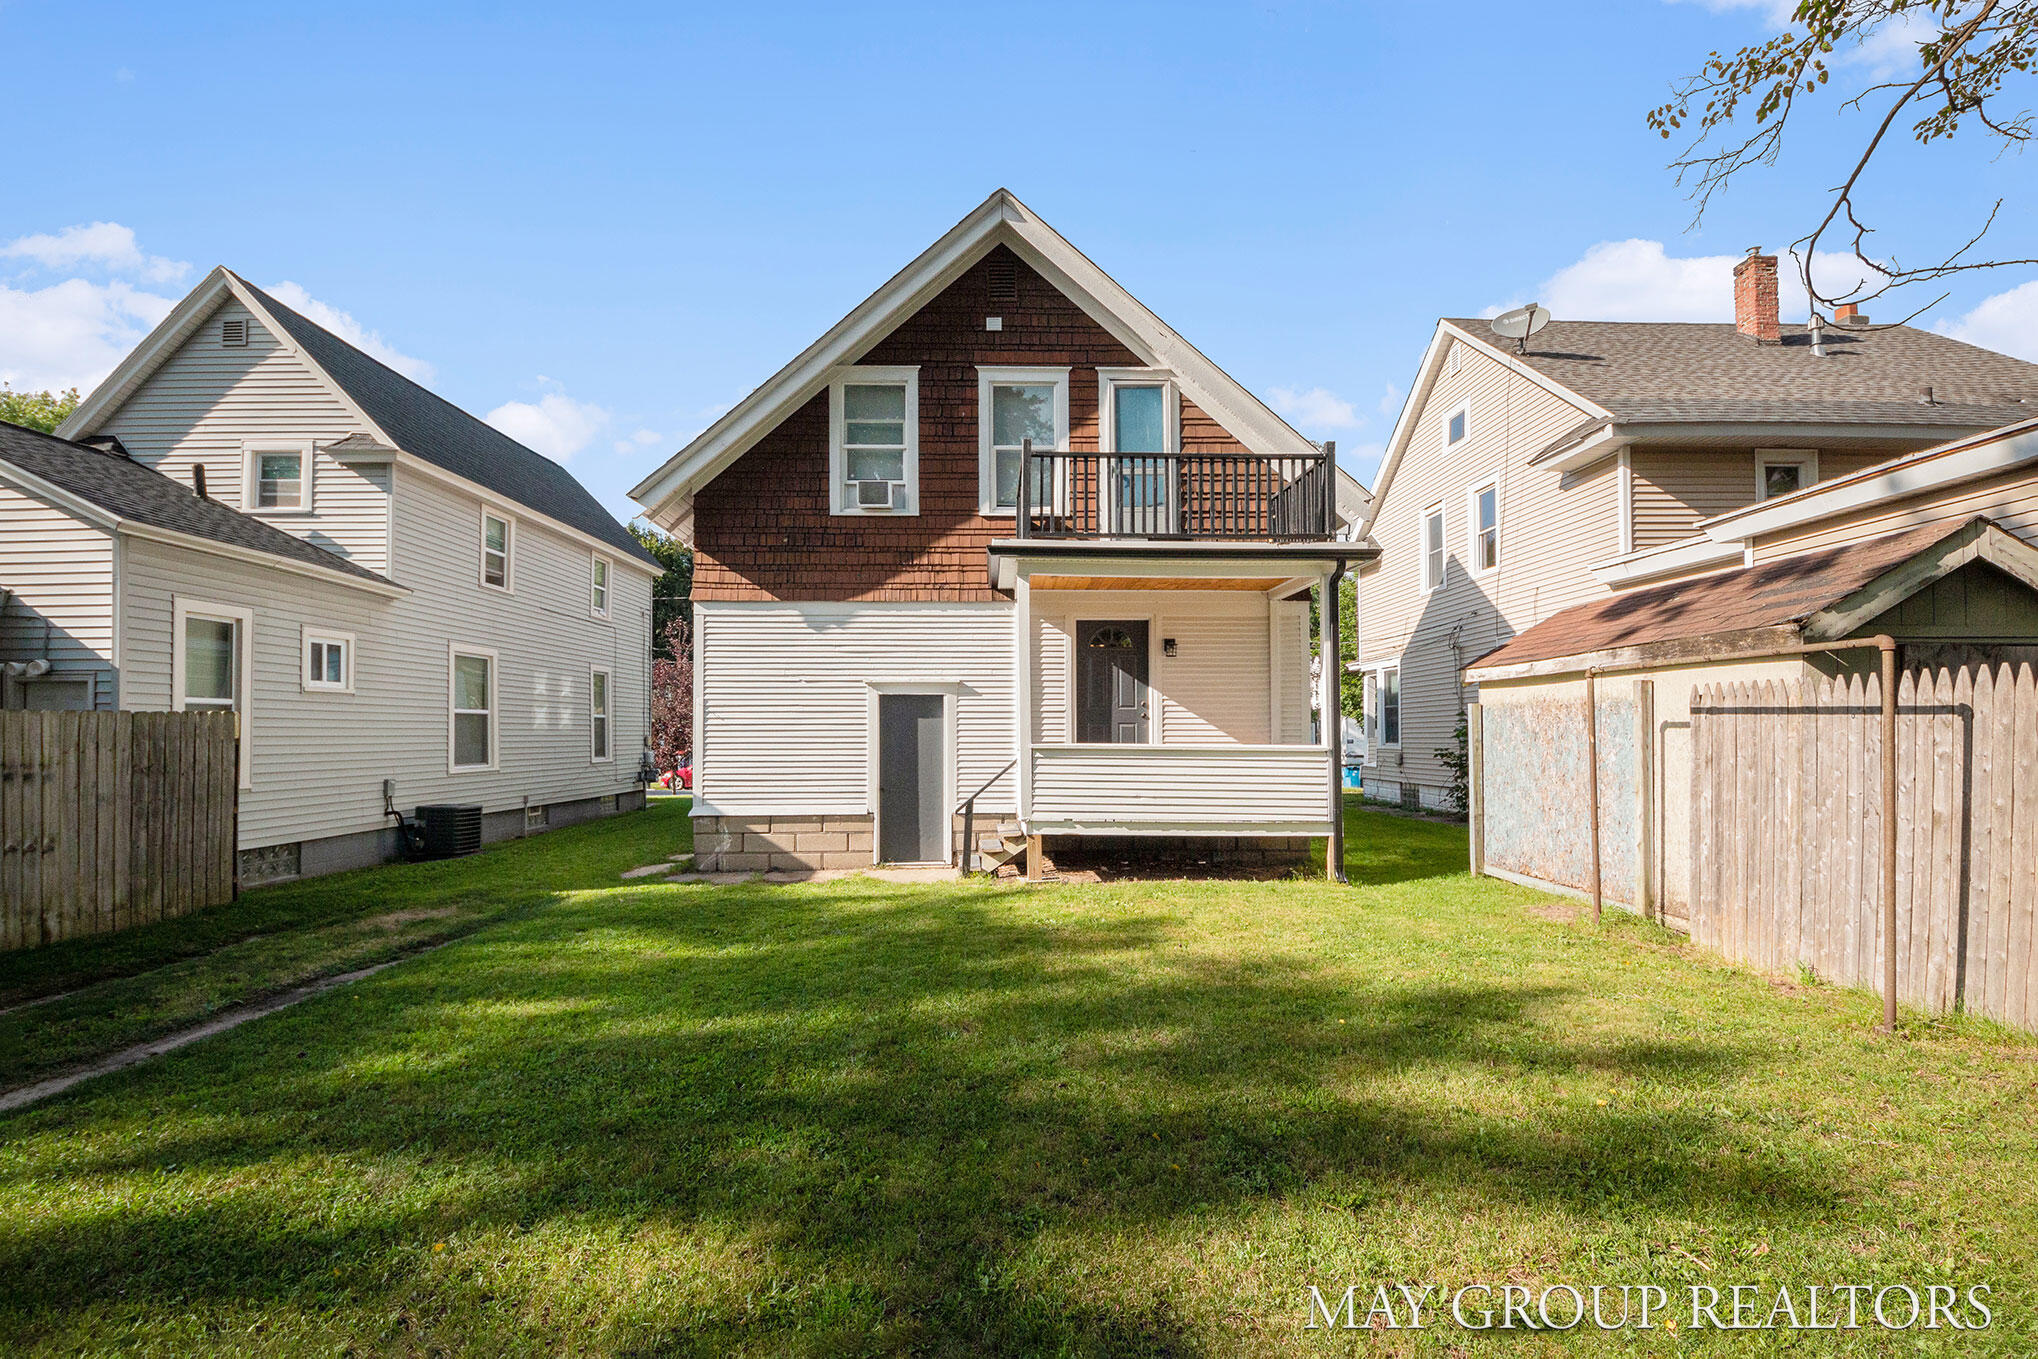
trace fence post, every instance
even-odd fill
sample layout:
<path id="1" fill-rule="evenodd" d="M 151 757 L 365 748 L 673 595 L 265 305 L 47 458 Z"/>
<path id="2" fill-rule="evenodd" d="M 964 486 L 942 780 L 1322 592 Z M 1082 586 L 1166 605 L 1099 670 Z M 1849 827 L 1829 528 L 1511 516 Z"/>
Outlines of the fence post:
<path id="1" fill-rule="evenodd" d="M 1595 926 L 1601 922 L 1603 903 L 1599 803 L 1599 784 L 1595 673 L 1588 668 L 1585 675 L 1585 712 L 1587 728 L 1587 771 L 1591 899 Z"/>
<path id="2" fill-rule="evenodd" d="M 1483 788 L 1483 704 L 1474 702 L 1467 705 L 1467 757 L 1469 866 L 1472 876 L 1482 875 L 1484 867 L 1483 838 L 1485 815 Z"/>
<path id="3" fill-rule="evenodd" d="M 1882 829 L 1882 921 L 1884 966 L 1884 1030 L 1893 1033 L 1897 1025 L 1896 888 L 1897 869 L 1896 760 L 1897 698 L 1897 654 L 1894 640 L 1885 636 L 1878 638 L 1882 686 L 1880 719 L 1882 735 L 1881 770 L 1883 816 Z"/>
<path id="4" fill-rule="evenodd" d="M 1636 827 L 1634 904 L 1637 913 L 1646 918 L 1653 917 L 1655 904 L 1657 798 L 1655 768 L 1653 681 L 1642 677 L 1635 682 L 1636 723 L 1635 728 Z"/>

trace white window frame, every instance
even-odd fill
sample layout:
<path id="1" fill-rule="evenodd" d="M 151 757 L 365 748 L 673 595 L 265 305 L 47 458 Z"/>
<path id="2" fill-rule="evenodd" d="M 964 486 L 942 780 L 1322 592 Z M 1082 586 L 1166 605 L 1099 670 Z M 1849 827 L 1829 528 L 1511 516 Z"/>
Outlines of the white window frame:
<path id="1" fill-rule="evenodd" d="M 515 595 L 515 566 L 517 526 L 515 517 L 505 510 L 484 502 L 480 507 L 477 525 L 477 581 L 483 589 Z M 504 581 L 499 586 L 487 580 L 487 564 L 489 553 L 487 545 L 487 522 L 492 518 L 504 523 Z"/>
<path id="2" fill-rule="evenodd" d="M 1420 593 L 1427 595 L 1442 587 L 1448 568 L 1448 528 L 1443 501 L 1433 503 L 1424 510 L 1419 518 L 1418 551 Z M 1439 520 L 1438 549 L 1441 559 L 1437 564 L 1436 579 L 1430 579 L 1430 548 L 1429 525 L 1432 518 Z"/>
<path id="3" fill-rule="evenodd" d="M 272 440 L 243 440 L 241 465 L 242 510 L 264 516 L 300 516 L 314 513 L 315 445 L 310 441 L 274 439 Z M 300 503 L 294 506 L 263 507 L 258 504 L 259 458 L 265 454 L 293 455 L 300 458 Z"/>
<path id="4" fill-rule="evenodd" d="M 1755 486 L 1757 503 L 1773 498 L 1767 494 L 1766 472 L 1770 466 L 1796 466 L 1800 471 L 1800 490 L 1808 489 L 1818 481 L 1818 452 L 1812 449 L 1767 448 L 1755 450 Z"/>
<path id="5" fill-rule="evenodd" d="M 1401 666 L 1398 658 L 1365 664 L 1364 711 L 1366 736 L 1369 759 L 1377 750 L 1400 749 L 1405 731 L 1404 695 L 1399 684 Z M 1378 698 L 1382 675 L 1391 670 L 1396 676 L 1396 739 L 1390 742 L 1385 739 L 1381 707 Z"/>
<path id="6" fill-rule="evenodd" d="M 606 619 L 610 617 L 611 599 L 614 575 L 614 568 L 611 559 L 600 553 L 591 553 L 589 602 L 591 618 Z"/>
<path id="7" fill-rule="evenodd" d="M 852 365 L 836 369 L 829 383 L 829 469 L 831 514 L 842 516 L 917 516 L 919 512 L 919 444 L 918 365 L 861 366 Z M 851 385 L 883 385 L 903 384 L 905 391 L 905 417 L 903 470 L 905 507 L 860 507 L 849 499 L 846 471 L 844 387 Z"/>
<path id="8" fill-rule="evenodd" d="M 1468 398 L 1457 403 L 1443 413 L 1439 426 L 1440 446 L 1447 451 L 1468 441 L 1472 432 L 1470 417 L 1471 402 Z M 1450 426 L 1452 419 L 1460 415 L 1464 416 L 1464 434 L 1454 441 L 1450 436 Z"/>
<path id="9" fill-rule="evenodd" d="M 354 633 L 304 627 L 301 638 L 301 664 L 302 688 L 309 692 L 353 693 L 355 685 L 356 639 Z M 314 645 L 341 646 L 343 661 L 343 678 L 338 684 L 314 676 L 312 653 Z"/>
<path id="10" fill-rule="evenodd" d="M 447 767 L 449 775 L 494 772 L 501 768 L 500 733 L 500 717 L 502 698 L 500 663 L 496 649 L 448 642 L 447 695 L 448 703 L 447 726 Z M 456 658 L 486 658 L 489 664 L 489 759 L 485 764 L 463 765 L 457 763 L 456 716 L 481 710 L 457 709 L 454 705 L 457 691 Z"/>
<path id="11" fill-rule="evenodd" d="M 233 623 L 236 627 L 236 663 L 237 675 L 235 709 L 238 718 L 239 756 L 238 780 L 240 789 L 252 789 L 252 685 L 254 613 L 252 609 L 178 595 L 173 598 L 172 673 L 172 711 L 186 711 L 186 623 L 191 617 Z"/>
<path id="12" fill-rule="evenodd" d="M 1115 400 L 1119 387 L 1159 387 L 1163 389 L 1163 452 L 1155 455 L 1134 454 L 1129 456 L 1171 456 L 1180 452 L 1180 392 L 1173 370 L 1162 368 L 1101 367 L 1097 368 L 1099 421 L 1098 444 L 1101 455 L 1117 454 L 1115 439 Z M 1115 464 L 1105 459 L 1097 490 L 1108 512 L 1103 527 L 1106 533 L 1122 532 L 1126 527 L 1112 521 L 1118 501 L 1115 485 Z M 1170 477 L 1164 523 L 1171 526 L 1179 525 L 1179 507 L 1176 502 L 1175 478 Z"/>
<path id="13" fill-rule="evenodd" d="M 978 371 L 980 514 L 986 517 L 1015 518 L 1016 506 L 999 506 L 996 502 L 996 456 L 993 441 L 993 387 L 1052 385 L 1055 433 L 1052 451 L 1068 451 L 1070 438 L 1069 395 L 1070 369 L 1066 367 L 979 366 Z"/>
<path id="14" fill-rule="evenodd" d="M 1502 534 L 1501 530 L 1502 512 L 1499 490 L 1500 478 L 1497 472 L 1469 485 L 1466 494 L 1467 526 L 1466 551 L 1467 571 L 1475 578 L 1496 574 L 1499 568 Z M 1494 493 L 1495 516 L 1493 528 L 1494 540 L 1494 566 L 1482 566 L 1479 545 L 1480 532 L 1478 502 L 1481 493 L 1489 489 Z"/>
<path id="15" fill-rule="evenodd" d="M 589 719 L 590 763 L 614 763 L 614 674 L 608 666 L 589 666 Z M 595 676 L 600 676 L 603 681 L 603 711 L 598 715 L 595 709 Z M 595 738 L 597 716 L 603 724 L 602 730 L 606 753 L 597 749 Z"/>

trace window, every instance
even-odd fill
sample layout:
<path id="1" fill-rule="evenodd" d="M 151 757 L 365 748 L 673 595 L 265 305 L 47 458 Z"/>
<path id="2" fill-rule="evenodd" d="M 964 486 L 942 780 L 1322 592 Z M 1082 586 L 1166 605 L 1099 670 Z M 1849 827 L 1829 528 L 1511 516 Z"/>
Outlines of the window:
<path id="1" fill-rule="evenodd" d="M 1817 479 L 1817 456 L 1814 450 L 1771 449 L 1756 451 L 1756 491 L 1758 501 L 1788 495 L 1812 485 Z"/>
<path id="2" fill-rule="evenodd" d="M 303 688 L 309 691 L 353 692 L 354 639 L 353 634 L 312 630 L 308 628 L 303 630 Z"/>
<path id="3" fill-rule="evenodd" d="M 179 597 L 173 603 L 173 628 L 176 641 L 172 659 L 172 707 L 178 711 L 218 711 L 239 713 L 240 787 L 251 788 L 251 652 L 253 613 L 248 609 Z"/>
<path id="4" fill-rule="evenodd" d="M 830 464 L 834 514 L 912 514 L 916 512 L 918 432 L 917 367 L 859 367 L 842 368 L 830 387 Z"/>
<path id="5" fill-rule="evenodd" d="M 980 511 L 987 516 L 1016 511 L 1023 442 L 1030 439 L 1036 451 L 1066 449 L 1068 425 L 1068 370 L 1064 368 L 979 368 Z M 1046 503 L 1047 476 L 1038 473 L 1029 500 L 1035 507 Z"/>
<path id="6" fill-rule="evenodd" d="M 591 759 L 595 762 L 611 760 L 609 720 L 610 686 L 610 675 L 608 671 L 596 669 L 590 672 Z"/>
<path id="7" fill-rule="evenodd" d="M 1445 564 L 1444 514 L 1442 504 L 1437 504 L 1426 511 L 1423 517 L 1422 540 L 1422 588 L 1424 592 L 1434 591 L 1443 583 Z"/>
<path id="8" fill-rule="evenodd" d="M 497 658 L 493 650 L 449 648 L 449 772 L 492 769 L 496 767 L 497 728 L 495 671 Z"/>
<path id="9" fill-rule="evenodd" d="M 1469 401 L 1454 409 L 1445 417 L 1444 442 L 1446 448 L 1452 447 L 1463 441 L 1469 433 Z"/>
<path id="10" fill-rule="evenodd" d="M 1162 369 L 1099 369 L 1100 442 L 1103 453 L 1119 455 L 1105 461 L 1106 530 L 1121 533 L 1164 533 L 1173 531 L 1175 519 L 1173 501 L 1174 481 L 1168 456 L 1177 447 L 1179 410 L 1172 376 Z"/>
<path id="11" fill-rule="evenodd" d="M 246 447 L 243 472 L 243 509 L 265 512 L 302 512 L 311 509 L 312 461 L 310 445 L 265 445 Z"/>
<path id="12" fill-rule="evenodd" d="M 1474 574 L 1483 574 L 1496 570 L 1498 565 L 1498 491 L 1497 478 L 1473 486 L 1468 491 L 1468 557 Z"/>
<path id="13" fill-rule="evenodd" d="M 509 518 L 483 509 L 481 516 L 481 584 L 508 592 L 512 590 L 513 523 Z"/>
<path id="14" fill-rule="evenodd" d="M 609 561 L 600 555 L 595 555 L 592 560 L 591 599 L 591 611 L 596 617 L 607 618 L 609 611 Z"/>
<path id="15" fill-rule="evenodd" d="M 1367 676 L 1364 710 L 1369 752 L 1385 746 L 1400 746 L 1399 683 L 1398 663 L 1375 667 Z"/>

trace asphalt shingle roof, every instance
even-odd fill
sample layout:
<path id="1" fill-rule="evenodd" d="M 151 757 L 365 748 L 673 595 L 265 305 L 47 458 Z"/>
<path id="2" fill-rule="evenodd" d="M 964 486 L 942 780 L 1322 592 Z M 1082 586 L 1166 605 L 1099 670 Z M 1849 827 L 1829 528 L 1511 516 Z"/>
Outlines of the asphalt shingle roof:
<path id="1" fill-rule="evenodd" d="M 1608 410 L 1624 423 L 1749 422 L 1940 425 L 1981 429 L 2028 417 L 2038 405 L 2038 365 L 1910 326 L 1862 330 L 1826 327 L 1826 357 L 1815 357 L 1804 326 L 1784 326 L 1782 344 L 1761 346 L 1726 323 L 1553 321 L 1530 339 L 1519 361 Z M 1485 319 L 1452 318 L 1450 323 L 1513 353 L 1513 342 L 1493 335 Z M 1920 388 L 1932 388 L 1933 404 L 1920 400 Z"/>
<path id="2" fill-rule="evenodd" d="M 1801 624 L 1826 607 L 1836 604 L 1895 566 L 1967 528 L 1973 522 L 1949 527 L 1944 523 L 1778 559 L 1749 568 L 1626 591 L 1560 611 L 1474 662 L 1470 668 L 1483 669 L 1574 656 L 1613 648 L 1692 639 L 1712 634 Z"/>
<path id="3" fill-rule="evenodd" d="M 510 500 L 549 516 L 613 546 L 618 551 L 656 568 L 659 564 L 568 470 L 398 373 L 244 281 L 240 280 L 310 357 L 405 452 L 435 464 Z"/>
<path id="4" fill-rule="evenodd" d="M 390 584 L 385 578 L 345 558 L 219 502 L 197 497 L 189 487 L 122 455 L 0 421 L 0 460 L 54 485 L 125 520 L 332 570 L 381 584 Z"/>

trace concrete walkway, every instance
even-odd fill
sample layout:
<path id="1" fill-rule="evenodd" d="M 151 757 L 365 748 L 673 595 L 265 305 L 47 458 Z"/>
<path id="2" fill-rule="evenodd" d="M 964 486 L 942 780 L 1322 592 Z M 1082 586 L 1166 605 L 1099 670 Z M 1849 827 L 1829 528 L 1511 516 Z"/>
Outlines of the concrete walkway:
<path id="1" fill-rule="evenodd" d="M 0 1093 L 0 1113 L 36 1104 L 93 1078 L 129 1068 L 188 1045 L 290 1007 L 325 992 L 341 987 L 445 946 L 441 943 L 371 966 L 317 980 L 266 999 L 230 1009 L 201 1024 L 120 1051 L 68 1072 Z"/>

